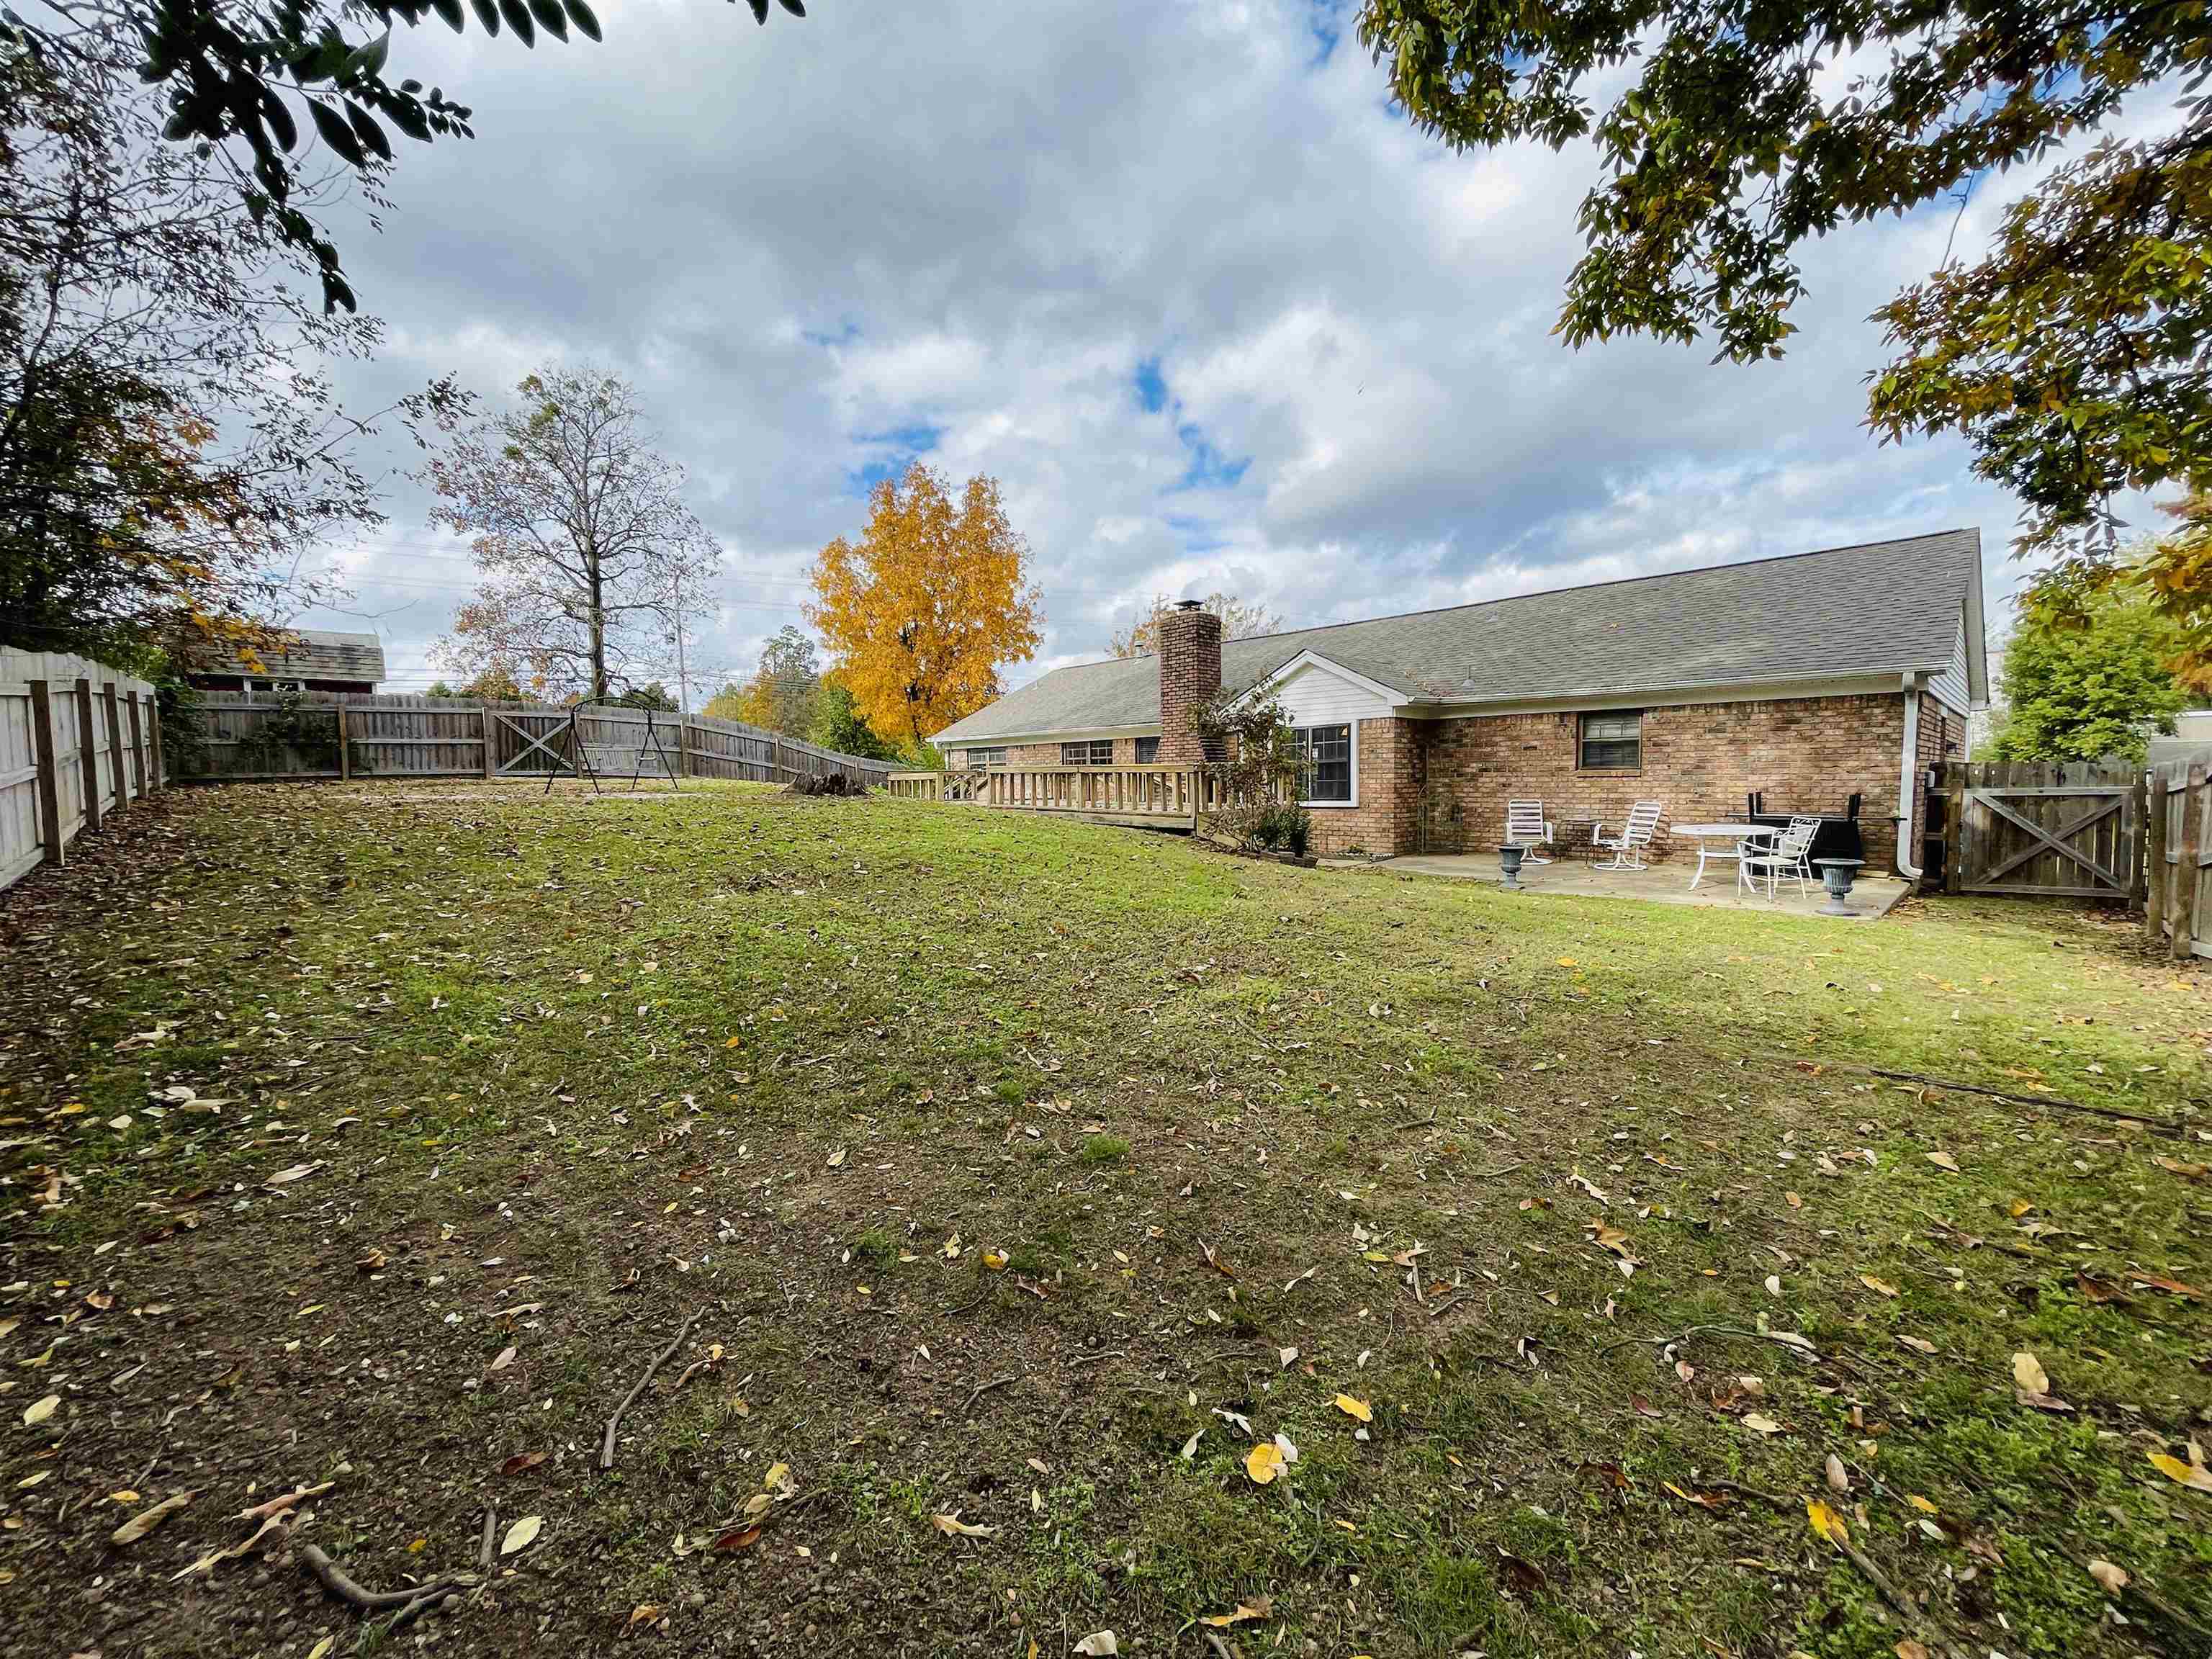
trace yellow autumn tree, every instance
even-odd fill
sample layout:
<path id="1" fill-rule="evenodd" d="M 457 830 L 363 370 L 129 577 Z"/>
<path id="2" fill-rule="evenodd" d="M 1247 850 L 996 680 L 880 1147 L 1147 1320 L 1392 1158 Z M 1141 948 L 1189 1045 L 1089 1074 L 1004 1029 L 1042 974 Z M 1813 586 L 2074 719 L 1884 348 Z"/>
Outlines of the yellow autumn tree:
<path id="1" fill-rule="evenodd" d="M 1041 595 L 1029 580 L 1029 544 L 1006 519 L 997 482 L 987 475 L 969 479 L 956 506 L 939 474 L 917 460 L 900 481 L 880 481 L 871 493 L 868 520 L 857 544 L 840 538 L 823 549 L 812 573 L 818 601 L 806 613 L 837 659 L 836 672 L 868 726 L 889 739 L 916 744 L 987 703 L 996 693 L 998 665 L 1030 659 L 1040 641 Z"/>

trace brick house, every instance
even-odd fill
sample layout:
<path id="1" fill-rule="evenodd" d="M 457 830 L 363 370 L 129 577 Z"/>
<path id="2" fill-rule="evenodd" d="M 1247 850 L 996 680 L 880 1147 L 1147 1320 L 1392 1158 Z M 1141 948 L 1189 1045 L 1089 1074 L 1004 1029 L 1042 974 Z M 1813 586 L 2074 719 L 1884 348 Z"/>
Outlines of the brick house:
<path id="1" fill-rule="evenodd" d="M 1488 849 L 1502 840 L 1508 798 L 1540 798 L 1568 844 L 1595 818 L 1617 826 L 1632 800 L 1658 799 L 1670 823 L 1741 819 L 1753 793 L 1770 811 L 1856 812 L 1869 869 L 1916 871 L 1910 837 L 1899 866 L 1898 824 L 1917 812 L 1921 775 L 1939 759 L 1963 757 L 1967 720 L 1987 700 L 1979 534 L 1968 529 L 1635 579 L 1224 642 L 1218 618 L 1191 606 L 1164 617 L 1158 654 L 1079 665 L 1049 672 L 939 733 L 935 741 L 953 768 L 1198 764 L 1188 711 L 1218 690 L 1276 696 L 1300 735 L 1303 802 L 1313 811 L 1316 850 L 1377 854 Z M 1656 856 L 1670 851 L 1663 823 Z"/>

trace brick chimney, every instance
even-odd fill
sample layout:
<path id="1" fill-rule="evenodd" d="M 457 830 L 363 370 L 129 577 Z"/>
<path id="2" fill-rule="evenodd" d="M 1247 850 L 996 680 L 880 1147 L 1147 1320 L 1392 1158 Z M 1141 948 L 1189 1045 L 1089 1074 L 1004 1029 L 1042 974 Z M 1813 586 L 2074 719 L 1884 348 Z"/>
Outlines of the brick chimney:
<path id="1" fill-rule="evenodd" d="M 1158 665 L 1162 732 L 1159 758 L 1163 764 L 1196 766 L 1204 762 L 1201 738 L 1191 726 L 1191 713 L 1212 697 L 1222 684 L 1222 618 L 1207 611 L 1200 601 L 1187 599 L 1161 616 L 1158 624 Z"/>

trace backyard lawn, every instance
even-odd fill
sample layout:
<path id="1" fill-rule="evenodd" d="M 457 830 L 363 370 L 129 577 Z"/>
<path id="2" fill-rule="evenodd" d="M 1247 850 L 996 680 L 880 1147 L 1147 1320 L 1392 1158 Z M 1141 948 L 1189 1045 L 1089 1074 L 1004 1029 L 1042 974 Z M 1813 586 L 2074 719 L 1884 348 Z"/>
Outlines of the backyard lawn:
<path id="1" fill-rule="evenodd" d="M 1502 893 L 1485 884 L 1262 865 L 1164 836 L 920 803 L 791 799 L 738 786 L 599 799 L 467 787 L 234 787 L 167 796 L 0 901 L 0 1653 L 335 1656 L 424 1642 L 448 1653 L 1169 1655 L 2203 1656 L 2212 1632 L 2212 992 L 2115 918 L 2020 903 L 1913 902 L 1869 925 Z M 359 1612 L 306 1570 L 316 1549 L 370 1593 L 461 1582 L 443 1605 Z M 2016 1100 L 1870 1076 L 1873 1066 L 1981 1085 Z"/>

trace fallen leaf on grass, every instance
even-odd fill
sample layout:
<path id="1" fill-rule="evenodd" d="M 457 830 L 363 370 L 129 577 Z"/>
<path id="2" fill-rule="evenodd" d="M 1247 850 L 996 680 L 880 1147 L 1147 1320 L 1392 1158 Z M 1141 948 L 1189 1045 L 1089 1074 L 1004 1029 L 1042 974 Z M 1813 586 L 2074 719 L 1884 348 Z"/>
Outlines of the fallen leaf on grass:
<path id="1" fill-rule="evenodd" d="M 1089 1634 L 1076 1644 L 1071 1651 L 1074 1654 L 1093 1659 L 1099 1656 L 1116 1656 L 1119 1652 L 1118 1643 L 1115 1633 L 1110 1628 Z"/>
<path id="2" fill-rule="evenodd" d="M 2212 1172 L 2212 1167 L 2202 1163 L 2185 1162 L 2158 1155 L 2154 1160 L 2159 1166 L 2186 1179 L 2199 1181 L 2205 1179 L 2208 1174 Z"/>
<path id="3" fill-rule="evenodd" d="M 1900 1294 L 1898 1287 L 1869 1273 L 1861 1273 L 1860 1281 L 1868 1288 L 1884 1297 L 1894 1298 Z"/>
<path id="4" fill-rule="evenodd" d="M 1808 1520 L 1816 1534 L 1840 1547 L 1847 1543 L 1849 1539 L 1848 1528 L 1840 1516 L 1825 1503 L 1816 1499 L 1808 1501 L 1806 1506 Z"/>
<path id="5" fill-rule="evenodd" d="M 27 1425 L 34 1425 L 46 1420 L 52 1416 L 60 1402 L 60 1396 L 57 1394 L 46 1396 L 26 1407 L 22 1414 L 22 1422 Z"/>
<path id="6" fill-rule="evenodd" d="M 335 1482 L 325 1481 L 312 1486 L 301 1486 L 240 1512 L 236 1518 L 243 1520 L 264 1521 L 281 1516 L 307 1498 L 318 1496 L 331 1489 Z"/>
<path id="7" fill-rule="evenodd" d="M 1746 1427 L 1763 1436 L 1771 1436 L 1783 1432 L 1782 1425 L 1774 1420 L 1762 1414 L 1754 1413 L 1747 1414 L 1741 1420 Z"/>
<path id="8" fill-rule="evenodd" d="M 1947 1152 L 1933 1152 L 1923 1154 L 1928 1161 L 1940 1169 L 1954 1173 L 1960 1173 L 1960 1167 L 1954 1157 Z"/>
<path id="9" fill-rule="evenodd" d="M 1933 1355 L 1936 1351 L 1936 1346 L 1925 1339 L 1911 1334 L 1900 1334 L 1897 1339 L 1899 1344 L 1916 1352 L 1926 1355 Z"/>
<path id="10" fill-rule="evenodd" d="M 168 1516 L 189 1504 L 192 1495 L 189 1491 L 173 1495 L 141 1512 L 117 1528 L 111 1535 L 111 1543 L 119 1547 L 132 1543 L 147 1535 L 163 1522 Z"/>
<path id="11" fill-rule="evenodd" d="M 512 1476 L 537 1467 L 546 1461 L 549 1454 L 542 1449 L 514 1455 L 505 1460 L 501 1466 L 500 1472 L 503 1476 Z"/>
<path id="12" fill-rule="evenodd" d="M 1275 1480 L 1285 1469 L 1285 1459 L 1273 1442 L 1262 1442 L 1254 1446 L 1246 1457 L 1245 1467 L 1249 1478 L 1255 1484 L 1265 1486 Z"/>
<path id="13" fill-rule="evenodd" d="M 1334 1403 L 1340 1411 L 1364 1424 L 1371 1422 L 1373 1414 L 1370 1404 L 1345 1394 L 1339 1394 L 1334 1398 Z"/>
<path id="14" fill-rule="evenodd" d="M 2201 1464 L 2185 1462 L 2164 1452 L 2148 1453 L 2148 1461 L 2161 1472 L 2175 1481 L 2197 1491 L 2212 1492 L 2212 1471 Z"/>
<path id="15" fill-rule="evenodd" d="M 2124 1570 L 2112 1563 L 2102 1559 L 2092 1559 L 2086 1567 L 2089 1576 L 2109 1595 L 2118 1596 L 2130 1581 L 2130 1577 Z"/>
<path id="16" fill-rule="evenodd" d="M 266 1178 L 263 1185 L 273 1188 L 290 1184 L 313 1174 L 322 1164 L 319 1162 L 312 1162 L 289 1167 Z"/>
<path id="17" fill-rule="evenodd" d="M 1709 1492 L 1695 1492 L 1687 1491 L 1672 1482 L 1662 1482 L 1665 1490 L 1684 1501 L 1709 1510 L 1718 1510 L 1729 1502 L 1727 1494 Z"/>
<path id="18" fill-rule="evenodd" d="M 518 1350 L 513 1346 L 508 1346 L 501 1350 L 490 1364 L 489 1370 L 495 1372 L 503 1370 L 514 1362 Z"/>
<path id="19" fill-rule="evenodd" d="M 1899 1640 L 1894 1645 L 1893 1651 L 1899 1659 L 1930 1659 L 1929 1650 L 1923 1644 L 1910 1638 Z"/>
<path id="20" fill-rule="evenodd" d="M 726 1531 L 715 1538 L 709 1547 L 713 1552 L 731 1553 L 750 1547 L 762 1536 L 762 1528 L 757 1524 Z"/>
<path id="21" fill-rule="evenodd" d="M 1227 1628 L 1246 1620 L 1263 1620 L 1272 1617 L 1272 1598 L 1264 1595 L 1250 1604 L 1241 1601 L 1234 1611 L 1227 1614 L 1203 1616 L 1200 1622 L 1215 1628 Z"/>
<path id="22" fill-rule="evenodd" d="M 640 1604 L 634 1608 L 627 1623 L 630 1627 L 642 1623 L 650 1624 L 659 1621 L 662 1614 L 662 1607 L 654 1604 Z"/>
<path id="23" fill-rule="evenodd" d="M 963 1522 L 960 1518 L 960 1511 L 955 1511 L 950 1514 L 932 1514 L 932 1524 L 941 1533 L 948 1536 L 985 1538 L 994 1534 L 996 1528 Z"/>
<path id="24" fill-rule="evenodd" d="M 2159 1290 L 2190 1299 L 2202 1299 L 2203 1292 L 2179 1280 L 2146 1273 L 2131 1273 L 2129 1279 L 2136 1287 Z"/>
<path id="25" fill-rule="evenodd" d="M 532 1515 L 519 1519 L 508 1528 L 500 1545 L 500 1554 L 504 1555 L 512 1554 L 527 1547 L 538 1536 L 542 1528 L 542 1516 Z"/>
<path id="26" fill-rule="evenodd" d="M 2050 1379 L 2034 1353 L 2023 1351 L 2015 1352 L 2012 1358 L 2012 1370 L 2016 1383 L 2023 1392 L 2031 1395 L 2047 1395 L 2051 1391 Z"/>

